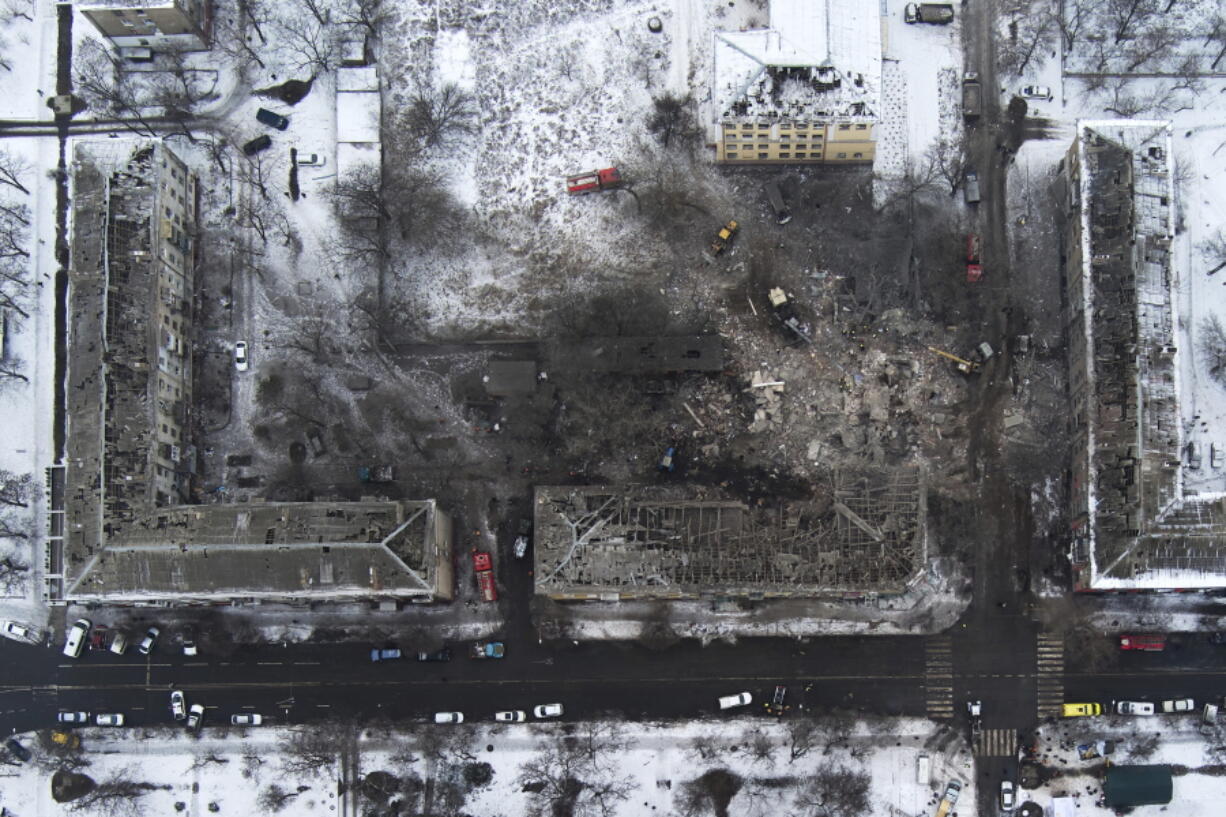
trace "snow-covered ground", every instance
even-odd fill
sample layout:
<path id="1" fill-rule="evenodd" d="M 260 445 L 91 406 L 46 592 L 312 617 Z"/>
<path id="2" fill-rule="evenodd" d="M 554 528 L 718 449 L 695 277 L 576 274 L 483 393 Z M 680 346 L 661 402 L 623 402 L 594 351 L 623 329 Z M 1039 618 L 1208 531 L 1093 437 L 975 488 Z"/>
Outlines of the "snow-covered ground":
<path id="1" fill-rule="evenodd" d="M 360 814 L 390 797 L 374 792 L 381 777 L 394 780 L 398 789 L 389 799 L 402 799 L 409 813 L 526 814 L 533 803 L 546 802 L 552 785 L 569 774 L 584 783 L 577 796 L 582 806 L 603 791 L 611 817 L 683 813 L 697 804 L 697 813 L 725 813 L 749 816 L 807 812 L 805 796 L 864 804 L 847 812 L 872 817 L 926 814 L 932 810 L 949 780 L 963 782 L 962 800 L 975 803 L 974 778 L 969 747 L 947 727 L 917 719 L 866 722 L 837 717 L 822 721 L 736 716 L 676 724 L 590 722 L 559 724 L 433 726 L 425 729 L 370 728 L 347 736 L 343 728 L 321 732 L 326 754 L 344 755 L 344 763 L 324 762 L 312 771 L 293 770 L 294 752 L 286 747 L 298 730 L 283 728 L 213 728 L 195 740 L 180 729 L 80 730 L 87 764 L 77 770 L 102 784 L 122 779 L 149 784 L 135 800 L 133 814 L 250 815 Z M 51 768 L 33 736 L 18 737 L 38 754 L 33 763 L 10 769 L 0 793 L 0 803 L 21 816 L 69 814 L 70 806 L 53 802 L 49 780 Z M 928 757 L 928 781 L 918 780 L 920 755 Z M 274 787 L 287 796 L 280 808 L 269 805 Z M 857 784 L 863 785 L 863 801 L 856 800 Z M 348 783 L 338 795 L 337 779 Z"/>
<path id="2" fill-rule="evenodd" d="M 1172 799 L 1168 805 L 1146 807 L 1140 813 L 1157 812 L 1192 815 L 1216 815 L 1226 794 L 1226 779 L 1222 775 L 1221 735 L 1220 726 L 1208 735 L 1201 733 L 1198 713 L 1184 716 L 1070 718 L 1043 725 L 1039 730 L 1034 761 L 1055 774 L 1040 787 L 1019 790 L 1018 802 L 1034 801 L 1045 809 L 1047 814 L 1059 813 L 1054 800 L 1071 797 L 1075 813 L 1081 817 L 1105 817 L 1117 813 L 1101 804 L 1104 763 L 1103 757 L 1087 760 L 1080 759 L 1077 747 L 1100 741 L 1115 740 L 1114 753 L 1107 759 L 1114 765 L 1128 764 L 1145 765 L 1170 764 L 1174 773 Z"/>

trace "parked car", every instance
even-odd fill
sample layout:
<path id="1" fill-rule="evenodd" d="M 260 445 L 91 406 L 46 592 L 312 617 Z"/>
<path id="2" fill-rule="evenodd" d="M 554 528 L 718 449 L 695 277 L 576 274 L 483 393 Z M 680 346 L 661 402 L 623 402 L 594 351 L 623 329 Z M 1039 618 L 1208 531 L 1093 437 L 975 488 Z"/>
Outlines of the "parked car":
<path id="1" fill-rule="evenodd" d="M 962 786 L 958 781 L 950 781 L 948 784 L 944 794 L 944 800 L 948 802 L 951 806 L 956 804 L 961 792 Z"/>
<path id="2" fill-rule="evenodd" d="M 256 113 L 256 117 L 259 122 L 282 131 L 287 129 L 289 125 L 289 119 L 284 116 L 263 108 L 259 108 Z"/>
<path id="3" fill-rule="evenodd" d="M 37 645 L 42 643 L 42 637 L 41 633 L 32 627 L 13 621 L 4 621 L 0 623 L 0 635 L 20 642 Z"/>
<path id="4" fill-rule="evenodd" d="M 1116 713 L 1123 715 L 1146 716 L 1151 716 L 1155 714 L 1155 707 L 1153 703 L 1148 702 L 1118 701 L 1116 707 Z"/>
<path id="5" fill-rule="evenodd" d="M 175 721 L 183 721 L 187 716 L 185 698 L 181 691 L 175 690 L 170 693 L 170 705 L 172 716 Z"/>
<path id="6" fill-rule="evenodd" d="M 434 652 L 418 652 L 416 660 L 420 662 L 445 662 L 451 660 L 451 651 L 449 647 L 445 647 Z"/>
<path id="7" fill-rule="evenodd" d="M 526 555 L 529 544 L 528 536 L 520 535 L 515 538 L 513 545 L 513 553 L 515 558 L 521 559 Z"/>
<path id="8" fill-rule="evenodd" d="M 242 372 L 247 371 L 249 367 L 248 352 L 248 344 L 244 341 L 239 341 L 235 343 L 234 351 L 235 353 L 235 363 L 237 371 Z"/>
<path id="9" fill-rule="evenodd" d="M 128 635 L 122 631 L 117 630 L 113 630 L 111 639 L 108 650 L 114 654 L 120 655 L 124 655 L 129 645 Z"/>
<path id="10" fill-rule="evenodd" d="M 270 147 L 272 143 L 271 137 L 266 134 L 263 134 L 245 143 L 242 147 L 243 153 L 248 156 L 252 156 Z"/>
<path id="11" fill-rule="evenodd" d="M 1164 651 L 1166 646 L 1166 638 L 1162 635 L 1121 635 L 1119 639 L 1120 650 L 1149 651 Z"/>
<path id="12" fill-rule="evenodd" d="M 182 647 L 184 656 L 194 656 L 198 655 L 198 650 L 196 642 L 196 628 L 189 624 L 184 627 L 182 634 Z"/>
<path id="13" fill-rule="evenodd" d="M 462 712 L 439 712 L 434 714 L 434 722 L 437 724 L 458 724 L 463 723 L 464 717 Z"/>
<path id="14" fill-rule="evenodd" d="M 551 703 L 534 707 L 533 712 L 534 717 L 541 719 L 561 717 L 564 711 L 562 703 Z"/>
<path id="15" fill-rule="evenodd" d="M 1016 788 L 1014 782 L 1007 780 L 1002 780 L 1000 788 L 1000 808 L 1005 811 L 1010 811 L 1015 808 L 1016 800 Z"/>
<path id="16" fill-rule="evenodd" d="M 230 721 L 232 725 L 239 726 L 259 726 L 264 722 L 261 714 L 245 713 L 232 715 Z"/>
<path id="17" fill-rule="evenodd" d="M 1162 702 L 1161 707 L 1163 713 L 1180 713 L 1193 711 L 1195 708 L 1194 700 L 1190 698 L 1167 700 Z"/>
<path id="18" fill-rule="evenodd" d="M 402 653 L 399 648 L 391 647 L 389 648 L 372 648 L 370 651 L 370 658 L 372 662 L 401 659 Z"/>
<path id="19" fill-rule="evenodd" d="M 82 652 L 88 635 L 93 624 L 87 619 L 78 619 L 70 628 L 66 638 L 63 655 L 73 658 L 79 658 Z"/>
<path id="20" fill-rule="evenodd" d="M 1062 717 L 1096 716 L 1102 714 L 1102 705 L 1099 703 L 1064 703 L 1062 709 Z"/>
<path id="21" fill-rule="evenodd" d="M 296 164 L 301 167 L 323 167 L 326 163 L 326 157 L 321 153 L 317 152 L 305 151 L 298 149 L 295 155 Z"/>
<path id="22" fill-rule="evenodd" d="M 1226 645 L 1226 632 L 1214 632 L 1209 634 L 1208 638 L 1209 642 L 1215 645 Z"/>
<path id="23" fill-rule="evenodd" d="M 26 762 L 30 760 L 32 756 L 31 752 L 14 738 L 8 738 L 5 743 L 6 748 L 19 762 Z"/>
<path id="24" fill-rule="evenodd" d="M 107 637 L 109 633 L 109 627 L 103 623 L 95 626 L 90 636 L 89 643 L 89 648 L 91 651 L 100 650 L 105 650 L 107 643 Z"/>
<path id="25" fill-rule="evenodd" d="M 120 727 L 124 725 L 125 719 L 123 714 L 115 713 L 101 713 L 95 716 L 95 722 L 97 726 L 113 726 Z"/>
<path id="26" fill-rule="evenodd" d="M 90 719 L 90 713 L 83 711 L 60 711 L 57 716 L 58 723 L 87 724 Z"/>
<path id="27" fill-rule="evenodd" d="M 1020 92 L 1020 96 L 1025 99 L 1050 101 L 1053 97 L 1052 91 L 1048 86 L 1036 85 L 1028 85 L 1023 87 Z"/>
<path id="28" fill-rule="evenodd" d="M 752 702 L 752 695 L 748 692 L 743 692 L 735 695 L 720 697 L 718 700 L 719 708 L 723 710 L 747 705 Z"/>
<path id="29" fill-rule="evenodd" d="M 194 704 L 190 707 L 186 727 L 189 731 L 198 732 L 201 726 L 205 710 L 203 706 L 199 704 Z"/>
<path id="30" fill-rule="evenodd" d="M 151 653 L 160 634 L 160 630 L 157 626 L 148 628 L 144 637 L 138 646 L 138 649 L 141 654 L 148 655 Z"/>
<path id="31" fill-rule="evenodd" d="M 497 722 L 512 723 L 518 723 L 525 722 L 527 718 L 526 713 L 521 710 L 510 710 L 508 711 L 499 711 L 495 713 L 495 719 Z"/>

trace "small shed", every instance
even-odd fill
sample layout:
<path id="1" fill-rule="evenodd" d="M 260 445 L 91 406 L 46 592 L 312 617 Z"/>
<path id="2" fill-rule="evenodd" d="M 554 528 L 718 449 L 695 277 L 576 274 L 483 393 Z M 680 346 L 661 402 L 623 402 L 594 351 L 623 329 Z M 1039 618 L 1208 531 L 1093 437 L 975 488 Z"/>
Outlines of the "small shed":
<path id="1" fill-rule="evenodd" d="M 1118 765 L 1107 768 L 1104 786 L 1104 794 L 1107 807 L 1115 809 L 1147 805 L 1162 805 L 1171 802 L 1173 785 L 1170 765 Z"/>

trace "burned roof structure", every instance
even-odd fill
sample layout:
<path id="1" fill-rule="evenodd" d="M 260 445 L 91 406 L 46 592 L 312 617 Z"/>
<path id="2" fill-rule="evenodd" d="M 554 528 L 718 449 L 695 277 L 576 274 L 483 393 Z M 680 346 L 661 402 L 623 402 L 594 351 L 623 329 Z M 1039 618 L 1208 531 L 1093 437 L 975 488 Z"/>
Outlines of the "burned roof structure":
<path id="1" fill-rule="evenodd" d="M 887 474 L 862 475 L 836 474 L 829 485 L 815 486 L 813 499 L 758 505 L 696 486 L 672 488 L 637 486 L 552 486 L 536 488 L 534 540 L 536 593 L 558 600 L 836 597 L 901 594 L 925 574 L 927 557 L 925 480 L 918 470 L 900 469 Z"/>
<path id="2" fill-rule="evenodd" d="M 1114 120 L 1079 122 L 1077 138 L 1067 154 L 1064 180 L 1069 215 L 1065 239 L 1073 445 L 1070 499 L 1076 586 L 1082 590 L 1184 589 L 1226 586 L 1226 475 L 1200 460 L 1199 442 L 1220 429 L 1200 420 L 1199 411 L 1226 399 L 1226 389 L 1207 378 L 1195 344 L 1208 302 L 1193 305 L 1188 293 L 1197 283 L 1173 263 L 1174 212 L 1173 163 L 1169 122 Z"/>
<path id="3" fill-rule="evenodd" d="M 51 600 L 123 603 L 226 603 L 253 598 L 304 602 L 369 597 L 427 600 L 451 597 L 450 521 L 433 500 L 193 505 L 196 454 L 192 441 L 193 372 L 192 359 L 196 179 L 187 166 L 158 140 L 105 140 L 75 144 L 71 178 L 73 203 L 69 301 L 68 430 L 65 461 L 53 470 L 54 491 L 46 580 Z"/>

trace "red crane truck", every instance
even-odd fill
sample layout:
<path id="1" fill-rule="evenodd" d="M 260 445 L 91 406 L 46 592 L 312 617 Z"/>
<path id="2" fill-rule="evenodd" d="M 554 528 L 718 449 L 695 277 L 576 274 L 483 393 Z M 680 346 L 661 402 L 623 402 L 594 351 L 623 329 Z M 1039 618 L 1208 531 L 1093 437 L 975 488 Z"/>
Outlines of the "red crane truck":
<path id="1" fill-rule="evenodd" d="M 567 178 L 567 192 L 572 195 L 577 195 L 614 189 L 621 186 L 622 180 L 617 167 L 608 168 L 575 175 Z"/>

